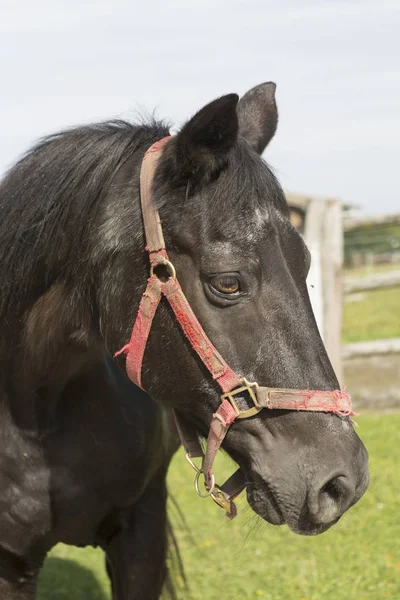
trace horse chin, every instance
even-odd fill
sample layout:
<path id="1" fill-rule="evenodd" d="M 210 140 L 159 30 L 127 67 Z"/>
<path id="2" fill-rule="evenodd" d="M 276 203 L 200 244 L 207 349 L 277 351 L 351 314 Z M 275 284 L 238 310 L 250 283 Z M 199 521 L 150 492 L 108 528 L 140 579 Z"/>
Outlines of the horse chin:
<path id="1" fill-rule="evenodd" d="M 247 487 L 247 500 L 253 511 L 269 523 L 273 525 L 283 525 L 286 521 L 271 491 L 266 487 L 261 489 L 250 484 Z"/>
<path id="2" fill-rule="evenodd" d="M 281 525 L 286 524 L 293 533 L 304 536 L 315 536 L 323 533 L 336 523 L 337 523 L 340 517 L 329 523 L 317 524 L 310 521 L 307 517 L 305 511 L 301 511 L 300 514 L 295 514 L 293 510 L 288 510 L 280 504 L 267 484 L 263 481 L 264 485 L 247 484 L 247 499 L 250 506 L 256 514 L 272 525 Z"/>
<path id="3" fill-rule="evenodd" d="M 307 524 L 306 522 L 302 523 L 301 520 L 296 524 L 287 524 L 292 532 L 304 536 L 314 536 L 319 535 L 325 532 L 340 519 L 337 519 L 331 523 L 325 524 L 315 524 L 308 522 Z"/>

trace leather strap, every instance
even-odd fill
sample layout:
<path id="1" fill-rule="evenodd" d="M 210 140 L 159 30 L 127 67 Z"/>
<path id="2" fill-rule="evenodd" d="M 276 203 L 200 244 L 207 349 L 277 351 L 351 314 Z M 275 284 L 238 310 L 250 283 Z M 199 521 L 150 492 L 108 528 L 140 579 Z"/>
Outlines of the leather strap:
<path id="1" fill-rule="evenodd" d="M 141 299 L 137 316 L 129 343 L 114 355 L 117 356 L 123 353 L 126 355 L 126 367 L 127 373 L 131 380 L 141 387 L 141 373 L 143 358 L 153 319 L 162 295 L 166 297 L 185 335 L 203 363 L 220 386 L 223 392 L 227 392 L 240 385 L 240 379 L 228 365 L 210 341 L 193 312 L 179 284 L 175 279 L 171 278 L 164 283 L 154 274 L 148 281 L 147 287 Z"/>
<path id="2" fill-rule="evenodd" d="M 140 303 L 136 320 L 134 325 L 129 343 L 116 353 L 115 357 L 125 353 L 126 356 L 126 370 L 129 377 L 136 385 L 143 389 L 141 379 L 143 358 L 154 317 L 162 296 L 162 282 L 154 275 L 148 279 L 148 284 L 146 289 L 142 296 Z"/>
<path id="3" fill-rule="evenodd" d="M 229 414 L 227 420 L 223 423 L 217 419 L 215 420 L 222 425 L 220 433 L 214 432 L 213 425 L 211 425 L 207 443 L 206 455 L 204 453 L 196 429 L 174 410 L 175 420 L 178 432 L 187 457 L 191 459 L 202 458 L 202 467 L 205 472 L 207 470 L 209 480 L 212 476 L 212 465 L 216 454 L 228 430 Z M 237 513 L 233 500 L 245 489 L 246 485 L 245 479 L 242 471 L 240 468 L 221 486 L 216 486 L 220 495 L 227 504 L 222 506 L 226 509 L 227 515 L 231 520 Z M 216 418 L 215 414 L 212 421 Z M 227 410 L 225 406 L 223 410 Z"/>
<path id="4" fill-rule="evenodd" d="M 200 443 L 198 435 L 196 429 L 183 418 L 174 410 L 174 416 L 176 425 L 178 432 L 180 438 L 186 454 L 190 459 L 197 458 L 204 458 L 204 453 Z"/>
<path id="5" fill-rule="evenodd" d="M 318 390 L 307 390 L 278 388 L 258 387 L 255 391 L 258 403 L 261 408 L 302 411 L 329 412 L 337 414 L 341 416 L 348 416 L 353 415 L 350 396 L 345 392 L 341 390 L 328 391 Z"/>
<path id="6" fill-rule="evenodd" d="M 177 280 L 170 278 L 168 281 L 162 284 L 162 291 L 172 308 L 176 318 L 181 326 L 185 336 L 189 341 L 192 347 L 195 351 L 212 376 L 218 383 L 223 391 L 227 392 L 240 385 L 240 379 L 236 373 L 232 370 L 219 353 L 209 339 L 192 310 L 190 305 Z"/>
<path id="7" fill-rule="evenodd" d="M 203 462 L 203 468 L 206 488 L 210 489 L 212 486 L 212 481 L 213 475 L 212 470 L 212 466 L 217 453 L 225 437 L 230 426 L 236 418 L 236 412 L 228 400 L 224 400 L 221 404 L 216 412 L 213 416 L 210 426 L 205 456 Z"/>
<path id="8" fill-rule="evenodd" d="M 160 140 L 151 146 L 147 151 L 144 156 L 140 174 L 140 188 L 142 212 L 146 241 L 146 249 L 150 255 L 150 260 L 154 253 L 162 252 L 165 248 L 165 243 L 159 213 L 152 200 L 152 185 L 155 172 L 161 155 L 161 151 L 167 141 L 171 139 L 171 135 Z"/>

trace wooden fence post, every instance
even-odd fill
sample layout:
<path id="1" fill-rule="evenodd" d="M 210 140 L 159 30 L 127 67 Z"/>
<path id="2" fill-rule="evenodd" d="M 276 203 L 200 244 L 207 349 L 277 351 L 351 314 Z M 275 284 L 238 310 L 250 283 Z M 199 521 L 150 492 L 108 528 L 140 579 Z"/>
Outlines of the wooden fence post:
<path id="1" fill-rule="evenodd" d="M 290 206 L 300 207 L 305 215 L 303 236 L 312 256 L 311 266 L 307 281 L 311 302 L 318 327 L 339 382 L 342 384 L 342 363 L 341 340 L 343 292 L 342 287 L 342 271 L 344 254 L 343 249 L 343 229 L 342 208 L 339 200 L 326 200 L 289 195 L 288 200 Z"/>
<path id="2" fill-rule="evenodd" d="M 321 237 L 322 231 L 321 226 L 324 221 L 325 202 L 313 199 L 309 199 L 306 211 L 304 234 L 305 241 L 311 254 L 311 263 L 308 278 L 309 286 L 309 292 L 315 318 L 322 338 L 324 339 L 325 324 L 324 305 L 323 275 L 322 252 Z"/>
<path id="3" fill-rule="evenodd" d="M 323 293 L 324 301 L 324 329 L 323 338 L 331 361 L 340 384 L 343 385 L 342 357 L 341 335 L 342 327 L 343 283 L 342 277 L 343 259 L 343 224 L 341 203 L 337 200 L 328 200 L 325 204 L 324 223 L 323 221 L 321 242 L 322 254 Z"/>

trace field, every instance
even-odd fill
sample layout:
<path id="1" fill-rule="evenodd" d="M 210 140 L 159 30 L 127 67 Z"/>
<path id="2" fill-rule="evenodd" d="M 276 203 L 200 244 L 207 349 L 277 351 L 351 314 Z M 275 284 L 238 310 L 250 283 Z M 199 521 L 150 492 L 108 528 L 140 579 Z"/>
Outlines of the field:
<path id="1" fill-rule="evenodd" d="M 343 344 L 363 341 L 368 341 L 396 337 L 400 337 L 400 287 L 371 290 L 346 296 L 343 306 L 343 317 L 342 338 Z M 360 278 L 388 272 L 400 272 L 400 262 L 386 264 L 361 267 L 357 269 L 344 269 L 344 275 L 345 279 Z"/>
<path id="2" fill-rule="evenodd" d="M 190 469 L 179 451 L 169 472 L 169 487 L 185 516 L 187 528 L 183 526 L 172 506 L 171 513 L 184 562 L 189 590 L 183 590 L 179 576 L 176 583 L 180 591 L 180 598 L 187 600 L 242 600 L 263 598 L 267 600 L 377 600 L 389 598 L 400 599 L 400 530 L 399 513 L 400 483 L 398 467 L 398 449 L 400 445 L 400 412 L 389 415 L 367 415 L 357 419 L 360 426 L 358 430 L 370 453 L 371 485 L 365 497 L 343 517 L 335 527 L 319 537 L 307 538 L 296 536 L 283 527 L 273 527 L 256 518 L 247 506 L 244 497 L 240 499 L 240 514 L 234 522 L 226 522 L 221 510 L 210 501 L 198 498 L 192 489 Z M 61 545 L 56 547 L 47 561 L 40 580 L 39 600 L 108 600 L 110 596 L 108 583 L 104 572 L 102 552 L 92 549 L 78 549 Z M 221 480 L 232 471 L 233 465 L 227 457 L 221 455 L 216 469 Z"/>
<path id="3" fill-rule="evenodd" d="M 395 337 L 400 337 L 400 287 L 380 289 L 361 293 L 353 294 L 360 300 L 356 301 L 345 301 L 343 307 L 343 322 L 342 337 L 343 343 L 348 343 Z"/>

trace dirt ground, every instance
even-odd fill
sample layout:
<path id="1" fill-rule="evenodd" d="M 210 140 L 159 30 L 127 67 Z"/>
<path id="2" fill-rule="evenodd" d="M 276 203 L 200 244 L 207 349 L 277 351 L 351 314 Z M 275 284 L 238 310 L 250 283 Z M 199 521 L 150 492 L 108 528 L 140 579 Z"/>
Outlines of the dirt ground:
<path id="1" fill-rule="evenodd" d="M 345 387 L 352 396 L 353 406 L 357 409 L 391 409 L 400 407 L 400 353 L 389 354 L 370 356 L 360 356 L 352 358 L 346 358 L 344 364 L 344 377 Z"/>

